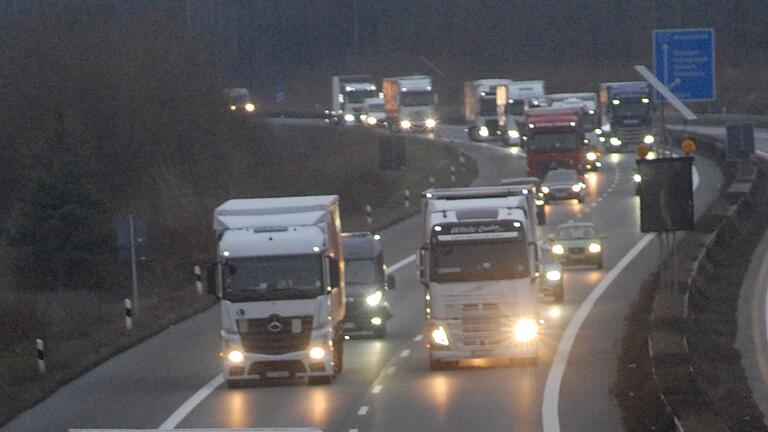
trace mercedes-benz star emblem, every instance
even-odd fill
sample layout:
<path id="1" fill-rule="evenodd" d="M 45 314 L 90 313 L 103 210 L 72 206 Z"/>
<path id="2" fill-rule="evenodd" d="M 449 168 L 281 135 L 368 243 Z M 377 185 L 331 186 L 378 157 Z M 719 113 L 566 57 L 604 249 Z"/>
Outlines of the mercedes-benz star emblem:
<path id="1" fill-rule="evenodd" d="M 279 322 L 280 320 L 280 316 L 275 314 L 276 315 L 271 315 L 267 318 L 271 321 L 270 322 L 267 326 L 267 329 L 272 332 L 279 332 L 283 327 L 283 325 Z"/>

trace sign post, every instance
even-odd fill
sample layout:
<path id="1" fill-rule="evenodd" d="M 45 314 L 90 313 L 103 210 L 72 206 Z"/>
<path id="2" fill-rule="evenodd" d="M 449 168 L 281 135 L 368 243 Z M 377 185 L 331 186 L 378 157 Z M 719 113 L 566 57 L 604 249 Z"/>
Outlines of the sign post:
<path id="1" fill-rule="evenodd" d="M 119 218 L 117 229 L 118 251 L 118 257 L 123 260 L 130 260 L 131 266 L 132 290 L 132 308 L 134 317 L 138 315 L 139 304 L 138 295 L 137 260 L 146 260 L 146 248 L 147 228 L 143 219 L 130 215 Z"/>

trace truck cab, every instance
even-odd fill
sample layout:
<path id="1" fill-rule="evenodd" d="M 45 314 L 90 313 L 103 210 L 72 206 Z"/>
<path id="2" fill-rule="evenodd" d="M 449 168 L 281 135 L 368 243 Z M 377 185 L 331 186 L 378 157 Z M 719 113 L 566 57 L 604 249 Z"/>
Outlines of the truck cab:
<path id="1" fill-rule="evenodd" d="M 472 141 L 507 141 L 511 138 L 507 131 L 507 115 L 505 110 L 507 102 L 507 86 L 513 82 L 508 79 L 486 79 L 466 82 L 464 88 L 464 109 L 468 135 Z M 512 130 L 516 130 L 514 122 Z"/>
<path id="2" fill-rule="evenodd" d="M 383 127 L 386 122 L 386 114 L 384 108 L 384 101 L 383 97 L 376 97 L 374 98 L 366 98 L 364 102 L 364 109 L 361 118 L 366 126 L 373 127 Z"/>
<path id="3" fill-rule="evenodd" d="M 582 125 L 582 107 L 567 107 L 565 108 L 543 108 L 532 110 L 526 110 L 523 144 L 527 154 L 528 175 L 543 178 L 549 170 L 561 168 L 574 169 L 583 174 L 585 170 L 587 149 L 589 142 L 586 137 Z"/>
<path id="4" fill-rule="evenodd" d="M 386 334 L 388 320 L 392 318 L 391 308 L 385 296 L 386 291 L 395 288 L 395 280 L 393 276 L 386 275 L 386 267 L 384 263 L 383 251 L 378 237 L 368 232 L 355 232 L 342 235 L 346 269 L 345 270 L 346 307 L 345 324 L 346 332 L 371 332 L 375 338 L 383 338 Z"/>
<path id="5" fill-rule="evenodd" d="M 615 82 L 613 83 L 601 83 L 600 88 L 600 105 L 602 121 L 602 129 L 608 151 L 614 152 L 633 151 L 637 145 L 643 143 L 650 146 L 654 145 L 655 139 L 653 132 L 653 114 L 651 88 L 646 82 Z"/>
<path id="6" fill-rule="evenodd" d="M 537 288 L 538 246 L 535 240 L 536 216 L 531 214 L 529 200 L 516 188 L 498 186 L 477 188 L 433 189 L 425 192 L 422 199 L 423 240 L 424 244 L 420 251 L 420 276 L 425 288 L 425 311 L 428 321 L 429 364 L 433 371 L 467 358 L 514 358 L 535 359 L 537 355 L 538 323 L 538 293 Z"/>
<path id="7" fill-rule="evenodd" d="M 259 198 L 230 200 L 217 207 L 214 213 L 214 226 L 218 241 L 218 261 L 211 269 L 216 276 L 216 294 L 220 298 L 223 371 L 226 381 L 232 386 L 246 381 L 279 378 L 308 377 L 310 384 L 330 383 L 341 370 L 343 363 L 343 321 L 345 313 L 344 264 L 339 229 L 338 196 L 319 196 L 314 197 Z"/>
<path id="8" fill-rule="evenodd" d="M 526 109 L 537 108 L 546 100 L 545 85 L 544 81 L 537 80 L 531 81 L 514 81 L 507 86 L 507 101 L 506 112 L 509 116 L 508 119 L 522 125 L 524 114 Z"/>
<path id="9" fill-rule="evenodd" d="M 414 75 L 389 78 L 383 79 L 383 88 L 386 118 L 392 132 L 406 131 L 417 131 L 428 132 L 436 130 L 438 122 L 437 113 L 437 96 L 433 88 L 431 76 L 423 75 Z"/>
<path id="10" fill-rule="evenodd" d="M 369 98 L 374 98 L 378 96 L 377 86 L 369 75 L 343 75 L 343 76 L 332 76 L 332 123 L 339 125 L 350 125 L 358 123 L 362 121 L 360 116 L 365 112 L 364 101 Z"/>

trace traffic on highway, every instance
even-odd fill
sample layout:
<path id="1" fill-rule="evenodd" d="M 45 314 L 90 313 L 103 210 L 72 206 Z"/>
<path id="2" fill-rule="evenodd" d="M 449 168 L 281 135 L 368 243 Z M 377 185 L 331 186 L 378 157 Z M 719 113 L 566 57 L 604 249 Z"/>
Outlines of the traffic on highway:
<path id="1" fill-rule="evenodd" d="M 0 281 L 14 288 L 0 288 L 0 366 L 9 372 L 0 381 L 0 432 L 241 431 L 505 431 L 728 430 L 689 427 L 691 417 L 668 396 L 689 383 L 706 402 L 695 419 L 734 417 L 736 403 L 711 398 L 713 394 L 758 398 L 767 411 L 768 377 L 764 370 L 767 265 L 757 251 L 743 249 L 745 282 L 714 278 L 719 264 L 736 265 L 716 253 L 757 234 L 738 224 L 751 210 L 762 211 L 751 185 L 762 180 L 768 132 L 717 104 L 694 80 L 714 71 L 714 17 L 690 18 L 690 28 L 663 31 L 650 25 L 665 18 L 655 8 L 633 29 L 625 18 L 603 46 L 588 48 L 587 27 L 547 39 L 557 29 L 532 25 L 555 16 L 560 29 L 574 23 L 577 10 L 524 12 L 523 33 L 501 18 L 501 1 L 474 18 L 440 10 L 400 12 L 369 3 L 278 6 L 222 4 L 201 0 L 166 4 L 104 5 L 71 3 L 0 6 L 0 22 L 13 28 L 9 46 L 1 48 L 0 83 L 51 64 L 55 84 L 44 83 L 52 107 L 28 98 L 7 107 L 9 147 L 0 144 L 17 191 L 0 190 L 0 218 L 9 223 L 0 236 Z M 727 370 L 745 353 L 731 389 L 697 378 L 696 354 L 717 350 L 692 334 L 714 315 L 708 302 L 722 302 L 722 331 L 737 342 Z M 743 287 L 748 299 L 706 290 L 711 281 Z M 36 86 L 26 79 L 15 89 L 0 87 L 0 95 L 16 96 Z M 72 69 L 53 60 L 68 48 L 75 51 Z M 495 33 L 522 45 L 484 41 Z M 54 38 L 48 42 L 39 29 L 50 27 Z M 690 2 L 674 1 L 680 14 Z M 699 64 L 709 54 L 710 70 Z M 703 39 L 713 51 L 699 51 Z"/>

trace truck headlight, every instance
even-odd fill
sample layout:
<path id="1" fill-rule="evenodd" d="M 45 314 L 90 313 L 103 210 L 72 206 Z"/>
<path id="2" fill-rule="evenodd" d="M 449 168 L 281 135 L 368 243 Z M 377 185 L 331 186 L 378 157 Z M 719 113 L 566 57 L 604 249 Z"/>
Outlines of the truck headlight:
<path id="1" fill-rule="evenodd" d="M 489 131 L 487 127 L 485 126 L 481 126 L 478 131 L 478 134 L 482 137 L 488 137 L 489 135 Z"/>
<path id="2" fill-rule="evenodd" d="M 516 130 L 509 130 L 508 133 L 509 137 L 515 139 L 521 138 L 520 137 L 520 135 L 518 131 Z"/>
<path id="3" fill-rule="evenodd" d="M 595 161 L 597 158 L 597 154 L 594 152 L 591 151 L 586 154 L 586 156 L 587 160 L 591 161 Z"/>
<path id="4" fill-rule="evenodd" d="M 233 350 L 228 353 L 227 358 L 231 363 L 241 364 L 244 360 L 244 355 L 241 351 L 237 350 Z"/>
<path id="5" fill-rule="evenodd" d="M 571 188 L 573 192 L 577 192 L 577 193 L 581 191 L 582 190 L 582 186 L 579 184 L 575 184 L 574 186 L 573 184 Z"/>
<path id="6" fill-rule="evenodd" d="M 348 122 L 352 122 L 355 120 L 355 116 L 353 114 L 349 113 L 348 113 L 344 115 L 344 120 Z"/>
<path id="7" fill-rule="evenodd" d="M 606 140 L 607 139 L 603 136 L 601 136 L 598 138 L 601 143 L 604 143 Z"/>
<path id="8" fill-rule="evenodd" d="M 546 272 L 546 279 L 550 281 L 555 282 L 561 280 L 562 276 L 561 272 L 557 270 L 551 270 Z"/>
<path id="9" fill-rule="evenodd" d="M 365 121 L 368 117 L 368 115 L 366 114 L 360 114 L 360 116 L 359 117 L 361 121 Z"/>
<path id="10" fill-rule="evenodd" d="M 369 116 L 366 118 L 366 122 L 370 125 L 372 125 L 372 126 L 377 124 L 377 120 L 375 117 Z"/>
<path id="11" fill-rule="evenodd" d="M 561 255 L 565 253 L 565 250 L 562 244 L 556 244 L 552 246 L 552 252 L 557 255 Z"/>
<path id="12" fill-rule="evenodd" d="M 547 186 L 542 186 L 541 189 L 541 191 L 545 194 L 549 193 L 550 191 L 549 187 Z"/>
<path id="13" fill-rule="evenodd" d="M 654 143 L 655 142 L 655 138 L 651 135 L 647 135 L 643 138 L 643 142 L 648 145 L 650 145 Z"/>
<path id="14" fill-rule="evenodd" d="M 383 324 L 383 322 L 382 318 L 378 317 L 374 317 L 370 319 L 371 324 L 377 326 L 379 326 Z"/>
<path id="15" fill-rule="evenodd" d="M 232 111 L 234 111 L 238 108 L 234 105 L 230 105 L 229 108 Z"/>
<path id="16" fill-rule="evenodd" d="M 593 130 L 596 135 L 602 135 L 603 133 L 602 129 L 598 128 L 597 128 Z"/>
<path id="17" fill-rule="evenodd" d="M 598 243 L 593 242 L 588 245 L 588 251 L 591 253 L 597 253 L 601 252 L 602 248 L 600 244 Z"/>
<path id="18" fill-rule="evenodd" d="M 514 339 L 519 343 L 525 343 L 533 341 L 536 337 L 538 332 L 538 325 L 536 321 L 530 318 L 521 318 L 515 322 L 513 329 Z"/>
<path id="19" fill-rule="evenodd" d="M 636 183 L 640 183 L 641 181 L 641 175 L 636 173 L 636 174 L 633 175 L 633 181 Z"/>
<path id="20" fill-rule="evenodd" d="M 449 341 L 444 327 L 440 326 L 431 331 L 431 335 L 432 341 L 436 344 L 445 346 L 449 346 Z"/>
<path id="21" fill-rule="evenodd" d="M 435 127 L 437 123 L 437 122 L 435 119 L 431 118 L 427 118 L 425 121 L 425 126 L 430 129 Z"/>
<path id="22" fill-rule="evenodd" d="M 377 291 L 372 294 L 366 297 L 366 301 L 368 305 L 372 307 L 378 305 L 381 301 L 383 296 L 381 291 Z"/>
<path id="23" fill-rule="evenodd" d="M 611 137 L 609 141 L 611 145 L 616 146 L 618 146 L 622 144 L 622 142 L 619 138 L 615 137 Z"/>
<path id="24" fill-rule="evenodd" d="M 411 126 L 411 122 L 408 120 L 402 120 L 400 123 L 401 128 L 404 129 L 409 129 Z"/>
<path id="25" fill-rule="evenodd" d="M 255 109 L 255 105 L 252 103 L 249 103 L 245 104 L 245 110 L 248 112 L 253 112 Z"/>
<path id="26" fill-rule="evenodd" d="M 319 360 L 325 357 L 325 352 L 324 348 L 317 346 L 313 347 L 309 350 L 309 355 L 311 359 L 315 360 Z"/>

